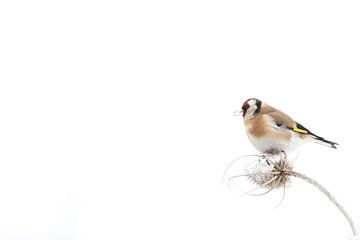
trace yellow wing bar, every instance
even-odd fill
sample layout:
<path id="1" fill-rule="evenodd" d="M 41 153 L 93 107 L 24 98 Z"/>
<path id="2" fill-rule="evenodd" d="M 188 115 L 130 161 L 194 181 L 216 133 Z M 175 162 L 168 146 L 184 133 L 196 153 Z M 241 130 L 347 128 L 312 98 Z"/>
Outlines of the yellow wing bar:
<path id="1" fill-rule="evenodd" d="M 308 134 L 308 131 L 301 129 L 300 129 L 295 126 L 295 127 L 292 128 L 293 131 L 305 134 Z"/>

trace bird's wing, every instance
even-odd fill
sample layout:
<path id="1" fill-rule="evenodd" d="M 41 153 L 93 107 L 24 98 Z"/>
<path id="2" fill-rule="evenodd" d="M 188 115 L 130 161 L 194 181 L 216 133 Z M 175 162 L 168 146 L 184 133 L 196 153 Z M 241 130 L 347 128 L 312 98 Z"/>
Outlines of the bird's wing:
<path id="1" fill-rule="evenodd" d="M 268 116 L 273 124 L 272 127 L 276 128 L 281 128 L 282 130 L 287 129 L 287 130 L 301 134 L 303 136 L 307 135 L 317 143 L 318 143 L 329 146 L 329 147 L 336 148 L 337 143 L 327 140 L 313 133 L 301 124 L 295 121 L 289 117 L 289 116 L 282 112 L 276 109 L 271 107 L 266 107 L 268 108 L 264 109 L 264 114 Z"/>
<path id="2" fill-rule="evenodd" d="M 273 120 L 276 123 L 277 127 L 281 127 L 286 128 L 292 131 L 303 134 L 311 134 L 311 132 L 302 125 L 298 123 L 292 119 L 287 115 L 284 113 L 280 111 L 274 111 L 272 112 L 268 112 L 267 115 L 269 115 Z"/>

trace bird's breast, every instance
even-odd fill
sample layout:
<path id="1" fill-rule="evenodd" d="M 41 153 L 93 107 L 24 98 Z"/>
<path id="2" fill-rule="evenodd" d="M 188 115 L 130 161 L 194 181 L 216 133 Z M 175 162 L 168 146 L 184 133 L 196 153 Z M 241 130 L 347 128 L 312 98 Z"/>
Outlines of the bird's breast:
<path id="1" fill-rule="evenodd" d="M 245 121 L 246 130 L 249 138 L 252 144 L 260 151 L 265 151 L 273 148 L 276 149 L 284 150 L 284 151 L 288 150 L 291 146 L 293 135 L 288 129 L 284 129 L 277 126 L 271 121 L 265 117 L 256 118 Z"/>
<path id="2" fill-rule="evenodd" d="M 245 123 L 246 130 L 249 136 L 251 135 L 253 137 L 260 137 L 266 134 L 267 130 L 267 123 L 263 117 L 257 117 L 255 118 L 247 119 L 243 122 Z"/>

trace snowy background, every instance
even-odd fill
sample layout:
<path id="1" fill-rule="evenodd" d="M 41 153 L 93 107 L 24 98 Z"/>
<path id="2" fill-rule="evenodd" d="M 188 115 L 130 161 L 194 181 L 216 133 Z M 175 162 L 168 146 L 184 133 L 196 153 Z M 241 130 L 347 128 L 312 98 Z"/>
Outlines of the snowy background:
<path id="1" fill-rule="evenodd" d="M 352 215 L 358 227 L 360 223 L 359 125 L 360 35 L 360 1 L 156 1 L 0 1 L 0 240 L 30 240 L 155 239 L 323 239 L 349 239 L 351 231 L 345 220 L 331 203 L 313 187 L 298 180 L 293 181 L 281 206 L 273 210 L 279 199 L 268 196 L 239 198 L 221 185 L 221 177 L 228 164 L 237 157 L 256 152 L 247 138 L 241 118 L 231 116 L 248 97 L 256 97 L 282 110 L 319 135 L 341 144 L 337 151 L 313 143 L 304 146 L 295 163 L 295 169 L 317 179 L 330 190 Z"/>

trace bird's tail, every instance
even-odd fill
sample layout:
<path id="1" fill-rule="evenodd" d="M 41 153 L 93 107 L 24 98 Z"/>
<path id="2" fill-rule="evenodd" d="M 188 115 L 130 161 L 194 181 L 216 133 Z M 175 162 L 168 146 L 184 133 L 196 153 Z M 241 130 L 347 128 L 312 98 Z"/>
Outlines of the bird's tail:
<path id="1" fill-rule="evenodd" d="M 327 140 L 321 137 L 314 134 L 312 134 L 312 138 L 313 138 L 312 140 L 316 143 L 327 146 L 332 148 L 337 149 L 336 145 L 340 145 L 338 143 Z"/>

